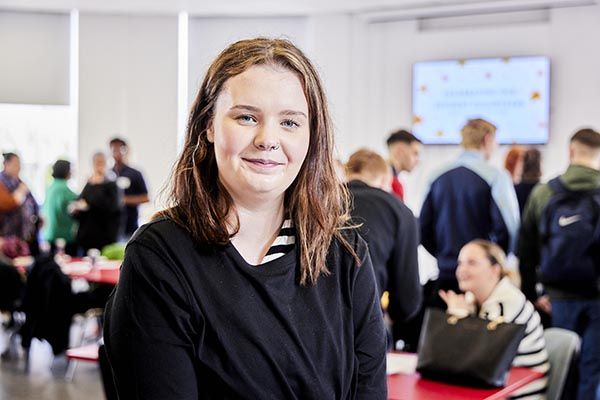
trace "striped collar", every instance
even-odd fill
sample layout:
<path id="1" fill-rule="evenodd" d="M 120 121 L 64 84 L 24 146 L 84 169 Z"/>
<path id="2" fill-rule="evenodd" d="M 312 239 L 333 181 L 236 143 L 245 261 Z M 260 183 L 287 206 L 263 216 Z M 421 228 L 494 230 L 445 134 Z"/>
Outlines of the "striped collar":
<path id="1" fill-rule="evenodd" d="M 278 234 L 261 263 L 264 264 L 268 262 L 279 258 L 286 254 L 294 248 L 296 240 L 296 230 L 291 219 L 286 219 L 283 223 Z"/>

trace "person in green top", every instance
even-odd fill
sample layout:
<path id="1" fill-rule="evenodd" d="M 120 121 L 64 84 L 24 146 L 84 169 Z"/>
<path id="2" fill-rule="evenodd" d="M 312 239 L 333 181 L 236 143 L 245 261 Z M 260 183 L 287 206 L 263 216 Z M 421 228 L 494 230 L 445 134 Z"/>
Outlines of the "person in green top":
<path id="1" fill-rule="evenodd" d="M 571 137 L 569 148 L 570 165 L 566 171 L 556 179 L 535 187 L 525 206 L 519 241 L 519 253 L 522 290 L 528 299 L 540 309 L 551 314 L 552 326 L 575 331 L 582 339 L 579 363 L 579 379 L 577 400 L 600 399 L 600 200 L 600 133 L 591 129 L 581 129 Z M 544 284 L 545 294 L 536 292 L 539 281 Z"/>
<path id="2" fill-rule="evenodd" d="M 54 163 L 52 170 L 53 181 L 47 189 L 42 212 L 44 217 L 45 224 L 42 232 L 44 240 L 50 243 L 53 250 L 56 250 L 56 243 L 57 239 L 63 239 L 65 242 L 65 253 L 76 256 L 77 246 L 75 242 L 75 234 L 76 230 L 75 221 L 68 211 L 69 204 L 77 199 L 78 195 L 76 194 L 68 187 L 67 182 L 71 175 L 70 162 L 65 160 L 59 160 Z"/>

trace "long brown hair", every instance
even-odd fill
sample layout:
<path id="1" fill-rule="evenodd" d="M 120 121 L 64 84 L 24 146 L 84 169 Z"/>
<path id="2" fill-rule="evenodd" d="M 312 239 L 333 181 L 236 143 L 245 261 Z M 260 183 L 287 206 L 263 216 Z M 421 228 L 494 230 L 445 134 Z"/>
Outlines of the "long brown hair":
<path id="1" fill-rule="evenodd" d="M 523 171 L 522 182 L 529 183 L 536 183 L 540 181 L 541 174 L 541 154 L 539 150 L 535 148 L 530 148 L 525 152 L 524 157 Z"/>
<path id="2" fill-rule="evenodd" d="M 228 216 L 236 211 L 232 198 L 218 178 L 218 171 L 213 144 L 207 140 L 207 130 L 213 122 L 216 101 L 226 81 L 256 65 L 270 65 L 284 68 L 296 74 L 301 81 L 308 105 L 310 130 L 310 143 L 307 155 L 297 177 L 285 193 L 285 210 L 296 226 L 300 263 L 300 284 L 315 283 L 320 274 L 329 274 L 326 264 L 326 256 L 332 240 L 337 239 L 347 251 L 356 258 L 356 254 L 340 231 L 348 225 L 348 191 L 336 178 L 333 157 L 333 132 L 324 91 L 315 68 L 302 52 L 289 41 L 278 39 L 256 38 L 237 42 L 227 47 L 214 61 L 209 68 L 192 107 L 183 149 L 174 169 L 169 197 L 170 207 L 161 213 L 185 228 L 197 242 L 210 245 L 225 245 L 239 230 L 239 217 L 234 227 L 227 224 Z"/>

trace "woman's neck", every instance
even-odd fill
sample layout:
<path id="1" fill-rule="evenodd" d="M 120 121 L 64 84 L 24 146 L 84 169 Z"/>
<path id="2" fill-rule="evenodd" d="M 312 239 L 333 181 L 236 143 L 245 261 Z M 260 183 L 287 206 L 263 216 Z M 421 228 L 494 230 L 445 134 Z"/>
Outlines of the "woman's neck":
<path id="1" fill-rule="evenodd" d="M 241 255 L 249 264 L 256 265 L 260 264 L 278 234 L 284 218 L 284 212 L 283 195 L 277 199 L 260 203 L 244 204 L 234 200 L 235 208 L 239 222 L 239 232 L 230 240 Z M 234 227 L 235 221 L 235 215 L 230 215 L 230 225 Z"/>
<path id="2" fill-rule="evenodd" d="M 472 292 L 475 298 L 476 304 L 480 305 L 481 306 L 490 296 L 493 292 L 500 281 L 502 279 L 499 279 L 499 280 L 492 284 L 484 287 L 478 288 L 480 290 L 472 291 Z"/>

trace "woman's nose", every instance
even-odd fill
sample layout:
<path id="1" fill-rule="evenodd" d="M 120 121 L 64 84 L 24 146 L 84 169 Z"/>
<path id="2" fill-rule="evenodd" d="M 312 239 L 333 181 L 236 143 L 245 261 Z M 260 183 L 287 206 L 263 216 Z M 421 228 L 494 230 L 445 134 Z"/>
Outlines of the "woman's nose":
<path id="1" fill-rule="evenodd" d="M 260 128 L 256 135 L 254 140 L 254 144 L 257 148 L 261 150 L 266 151 L 278 150 L 280 146 L 279 137 L 276 131 L 273 127 L 267 125 Z"/>

